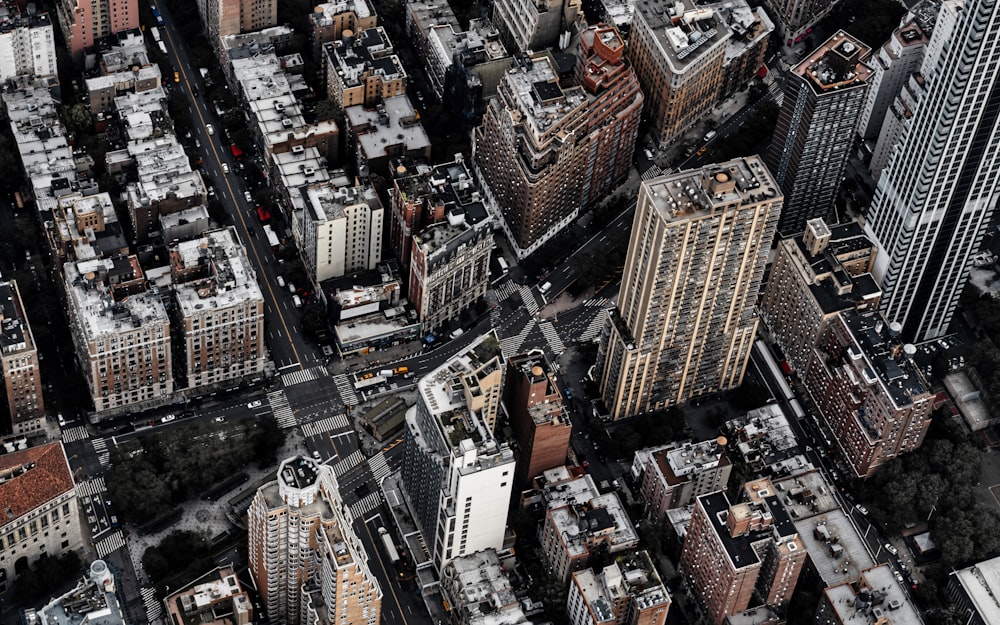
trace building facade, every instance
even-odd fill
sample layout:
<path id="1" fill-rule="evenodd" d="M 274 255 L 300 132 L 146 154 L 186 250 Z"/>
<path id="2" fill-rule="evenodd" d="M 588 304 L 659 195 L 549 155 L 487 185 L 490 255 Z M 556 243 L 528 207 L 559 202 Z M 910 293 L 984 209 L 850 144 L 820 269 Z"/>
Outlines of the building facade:
<path id="1" fill-rule="evenodd" d="M 179 318 L 177 326 L 178 344 L 183 345 L 187 388 L 193 388 L 251 381 L 262 377 L 267 359 L 264 341 L 264 300 L 253 269 L 233 228 L 211 231 L 200 238 L 175 244 L 169 248 L 170 267 Z"/>
<path id="2" fill-rule="evenodd" d="M 277 25 L 277 0 L 197 0 L 199 12 L 210 43 L 214 46 L 223 37 L 266 29 Z"/>
<path id="3" fill-rule="evenodd" d="M 326 69 L 327 97 L 336 102 L 343 108 L 358 105 L 371 106 L 391 97 L 405 94 L 407 75 L 389 40 L 383 27 L 375 27 L 324 44 L 323 65 Z"/>
<path id="4" fill-rule="evenodd" d="M 921 72 L 927 81 L 926 92 L 921 98 L 879 181 L 866 221 L 866 230 L 880 246 L 875 269 L 885 293 L 880 307 L 888 320 L 902 324 L 905 340 L 933 339 L 946 333 L 969 275 L 972 257 L 979 250 L 994 213 L 998 198 L 992 181 L 1000 174 L 1000 88 L 1000 41 L 988 35 L 1000 29 L 1000 1 L 943 3 Z M 940 28 L 942 19 L 954 21 L 954 28 Z"/>
<path id="5" fill-rule="evenodd" d="M 869 55 L 871 49 L 859 40 L 843 31 L 839 31 L 792 69 L 786 82 L 784 99 L 767 157 L 767 163 L 786 198 L 779 225 L 779 233 L 790 234 L 801 232 L 809 219 L 827 216 L 833 209 L 867 95 L 868 82 L 873 72 L 862 60 Z"/>
<path id="6" fill-rule="evenodd" d="M 812 31 L 812 27 L 825 16 L 835 7 L 839 0 L 766 0 L 765 5 L 770 13 L 775 19 L 778 35 L 785 45 L 790 46 L 800 43 L 805 36 Z"/>
<path id="7" fill-rule="evenodd" d="M 512 356 L 508 359 L 504 400 L 509 420 L 519 447 L 518 469 L 517 474 L 519 488 L 526 488 L 533 479 L 547 470 L 562 466 L 566 463 L 568 450 L 572 433 L 572 425 L 551 364 L 541 351 L 535 350 L 529 353 Z"/>
<path id="8" fill-rule="evenodd" d="M 171 348 L 171 325 L 165 308 L 160 299 L 148 293 L 147 281 L 136 256 L 118 256 L 113 258 L 72 262 L 63 265 L 68 313 L 78 360 L 91 393 L 98 419 L 165 402 L 172 396 L 174 388 Z"/>
<path id="9" fill-rule="evenodd" d="M 44 425 L 45 411 L 37 349 L 16 282 L 0 282 L 0 367 L 4 382 L 4 391 L 9 417 L 0 427 L 17 435 L 38 434 Z"/>
<path id="10" fill-rule="evenodd" d="M 570 583 L 566 609 L 570 625 L 603 625 L 611 622 L 623 625 L 664 625 L 671 603 L 671 598 L 646 551 L 640 551 L 620 557 L 599 571 L 588 569 L 574 573 Z"/>
<path id="11" fill-rule="evenodd" d="M 934 396 L 919 369 L 911 360 L 915 347 L 905 346 L 898 337 L 898 327 L 890 326 L 879 313 L 849 310 L 839 314 L 818 342 L 804 378 L 804 384 L 817 405 L 848 464 L 858 477 L 868 478 L 891 459 L 920 447 L 930 425 Z"/>
<path id="12" fill-rule="evenodd" d="M 298 625 L 319 625 L 327 623 L 348 623 L 362 625 L 379 625 L 382 591 L 368 566 L 368 555 L 353 528 L 350 512 L 341 499 L 332 467 L 301 456 L 284 460 L 277 470 L 277 480 L 259 487 L 248 511 L 248 566 L 264 604 L 264 611 L 269 621 Z"/>
<path id="13" fill-rule="evenodd" d="M 314 284 L 333 278 L 375 269 L 380 261 L 383 235 L 383 208 L 375 189 L 369 185 L 336 187 L 330 184 L 308 186 L 305 190 L 306 201 L 303 213 L 303 238 L 302 251 L 307 269 Z"/>
<path id="14" fill-rule="evenodd" d="M 473 158 L 488 199 L 518 258 L 525 258 L 572 221 L 583 210 L 605 197 L 627 174 L 631 162 L 643 101 L 638 80 L 624 56 L 625 42 L 613 28 L 601 25 L 582 32 L 574 86 L 563 86 L 554 56 L 547 53 L 516 57 L 516 64 L 503 77 L 498 88 L 498 97 L 488 103 L 483 123 L 474 132 Z"/>
<path id="15" fill-rule="evenodd" d="M 652 134 L 661 146 L 676 140 L 709 112 L 723 96 L 745 85 L 763 64 L 768 37 L 775 27 L 760 8 L 755 12 L 743 1 L 707 5 L 688 0 L 670 4 L 636 3 L 629 43 L 629 57 L 642 86 L 646 104 L 646 117 L 652 121 Z"/>
<path id="16" fill-rule="evenodd" d="M 632 473 L 640 478 L 639 494 L 648 507 L 648 514 L 662 523 L 666 519 L 668 510 L 690 505 L 695 496 L 726 489 L 732 465 L 720 440 L 711 439 L 697 443 L 689 441 L 682 444 L 674 443 L 661 447 L 637 451 L 634 458 Z"/>
<path id="17" fill-rule="evenodd" d="M 4 81 L 19 76 L 51 77 L 57 74 L 56 57 L 52 22 L 48 13 L 21 13 L 15 1 L 5 2 L 6 14 L 0 18 L 0 80 Z"/>
<path id="18" fill-rule="evenodd" d="M 139 28 L 139 17 L 138 0 L 59 0 L 56 4 L 56 13 L 65 42 L 75 63 L 80 64 L 83 60 L 85 50 L 94 46 L 97 41 L 105 37 L 121 32 Z"/>
<path id="19" fill-rule="evenodd" d="M 499 345 L 494 333 L 480 337 L 461 352 L 419 381 L 417 403 L 407 411 L 404 429 L 405 445 L 402 474 L 404 490 L 436 571 L 440 572 L 452 559 L 487 549 L 501 549 L 504 541 L 506 516 L 514 481 L 515 458 L 508 446 L 497 442 L 493 434 L 501 402 L 504 372 Z"/>
<path id="20" fill-rule="evenodd" d="M 756 591 L 768 605 L 781 606 L 789 602 L 808 553 L 770 480 L 763 479 L 745 484 L 741 503 L 731 504 L 722 491 L 697 496 L 681 554 L 680 569 L 682 577 L 692 591 L 706 621 L 712 625 L 721 625 L 726 617 L 745 611 Z"/>
<path id="21" fill-rule="evenodd" d="M 782 197 L 773 178 L 758 157 L 749 157 L 693 170 L 687 170 L 641 183 L 618 307 L 610 312 L 601 339 L 595 372 L 601 397 L 615 420 L 680 404 L 699 396 L 740 385 L 759 324 L 754 308 L 782 204 Z"/>
<path id="22" fill-rule="evenodd" d="M 782 350 L 791 368 L 801 374 L 805 371 L 817 341 L 839 312 L 851 309 L 876 311 L 882 293 L 871 274 L 878 249 L 864 234 L 861 226 L 855 222 L 828 226 L 820 217 L 808 221 L 803 234 L 780 239 L 760 304 L 761 317 L 773 340 Z"/>
<path id="23" fill-rule="evenodd" d="M 82 550 L 84 545 L 80 522 L 81 518 L 72 472 L 62 442 L 56 442 L 0 455 L 0 496 L 5 512 L 0 529 L 0 593 L 10 590 L 21 567 L 32 564 L 43 555 L 55 557 L 67 551 Z"/>
<path id="24" fill-rule="evenodd" d="M 493 4 L 492 20 L 500 33 L 505 45 L 513 52 L 541 51 L 554 46 L 565 47 L 565 45 L 559 45 L 563 34 L 569 32 L 581 13 L 582 7 L 580 0 L 501 0 Z"/>

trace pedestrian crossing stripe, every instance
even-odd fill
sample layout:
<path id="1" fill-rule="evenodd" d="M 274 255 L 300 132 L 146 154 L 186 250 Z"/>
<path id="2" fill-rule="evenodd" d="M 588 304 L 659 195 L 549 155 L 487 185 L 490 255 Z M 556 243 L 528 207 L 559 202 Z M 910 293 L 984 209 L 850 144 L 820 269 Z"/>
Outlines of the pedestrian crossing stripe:
<path id="1" fill-rule="evenodd" d="M 338 374 L 333 377 L 334 382 L 341 397 L 342 402 L 346 405 L 351 406 L 357 405 L 359 402 L 352 383 L 347 375 L 343 374 Z"/>
<path id="2" fill-rule="evenodd" d="M 520 294 L 525 307 L 529 314 L 533 315 L 539 310 L 539 303 L 535 296 L 535 292 L 529 287 L 522 285 L 517 285 Z"/>
<path id="3" fill-rule="evenodd" d="M 508 280 L 498 286 L 496 290 L 498 301 L 506 301 L 517 289 L 517 285 Z"/>
<path id="4" fill-rule="evenodd" d="M 500 341 L 501 350 L 505 357 L 509 357 L 518 354 L 522 344 L 533 329 L 537 322 L 535 319 L 531 319 L 521 330 L 517 335 L 503 338 Z"/>
<path id="5" fill-rule="evenodd" d="M 338 414 L 315 421 L 303 424 L 302 428 L 304 434 L 308 437 L 317 436 L 321 436 L 329 432 L 339 431 L 352 428 L 350 422 L 345 414 Z"/>
<path id="6" fill-rule="evenodd" d="M 280 428 L 284 429 L 297 426 L 297 422 L 284 391 L 273 391 L 267 394 L 268 402 Z"/>
<path id="7" fill-rule="evenodd" d="M 110 453 L 107 448 L 107 440 L 104 438 L 92 439 L 92 443 L 96 453 L 97 453 L 99 461 L 102 466 L 108 466 L 110 463 L 109 457 Z"/>
<path id="8" fill-rule="evenodd" d="M 558 334 L 551 321 L 546 320 L 539 323 L 539 328 L 541 329 L 542 333 L 549 345 L 551 351 L 558 354 L 565 351 L 565 346 Z"/>
<path id="9" fill-rule="evenodd" d="M 368 464 L 376 483 L 380 483 L 391 471 L 385 458 L 384 452 L 380 452 L 368 459 Z"/>
<path id="10" fill-rule="evenodd" d="M 77 497 L 92 496 L 90 497 L 101 496 L 107 490 L 103 476 L 95 479 L 81 482 L 76 485 Z"/>
<path id="11" fill-rule="evenodd" d="M 595 317 L 590 322 L 587 328 L 580 334 L 579 339 L 582 342 L 587 342 L 595 340 L 600 334 L 605 323 L 607 315 L 607 309 L 601 309 Z"/>
<path id="12" fill-rule="evenodd" d="M 98 542 L 95 546 L 99 558 L 106 558 L 109 554 L 113 553 L 126 546 L 124 538 L 120 530 L 109 535 Z"/>
<path id="13" fill-rule="evenodd" d="M 365 460 L 364 454 L 359 450 L 356 451 L 334 466 L 334 473 L 338 478 L 360 464 Z"/>
<path id="14" fill-rule="evenodd" d="M 86 427 L 87 426 L 76 426 L 62 431 L 62 439 L 64 443 L 69 443 L 88 439 L 90 436 L 89 432 Z"/>
<path id="15" fill-rule="evenodd" d="M 354 519 L 361 518 L 377 508 L 382 504 L 383 500 L 381 493 L 377 491 L 370 493 L 360 500 L 350 505 L 352 515 Z"/>
<path id="16" fill-rule="evenodd" d="M 282 375 L 282 383 L 286 387 L 307 382 L 329 376 L 324 366 L 316 366 L 309 368 L 290 372 Z"/>
<path id="17" fill-rule="evenodd" d="M 163 608 L 158 598 L 154 588 L 141 588 L 141 594 L 145 609 L 148 622 L 158 621 L 163 615 Z"/>

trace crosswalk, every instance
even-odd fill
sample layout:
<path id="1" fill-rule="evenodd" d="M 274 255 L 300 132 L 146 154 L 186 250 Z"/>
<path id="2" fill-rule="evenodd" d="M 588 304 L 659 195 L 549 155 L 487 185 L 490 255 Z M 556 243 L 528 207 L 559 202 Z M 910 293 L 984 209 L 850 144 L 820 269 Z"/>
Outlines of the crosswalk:
<path id="1" fill-rule="evenodd" d="M 605 297 L 601 297 L 599 298 L 589 299 L 585 301 L 583 305 L 586 307 L 602 307 L 606 306 L 610 302 L 609 298 Z"/>
<path id="2" fill-rule="evenodd" d="M 95 548 L 100 559 L 106 558 L 110 554 L 122 549 L 126 544 L 121 530 L 117 530 L 96 543 Z"/>
<path id="3" fill-rule="evenodd" d="M 535 319 L 531 319 L 521 330 L 517 335 L 501 338 L 500 342 L 501 350 L 505 357 L 509 357 L 520 353 L 520 349 L 526 338 L 534 328 L 537 322 Z"/>
<path id="4" fill-rule="evenodd" d="M 384 452 L 380 452 L 368 459 L 368 464 L 376 483 L 379 483 L 392 472 L 386 460 Z"/>
<path id="5" fill-rule="evenodd" d="M 267 395 L 268 402 L 280 429 L 295 427 L 297 424 L 295 417 L 283 390 L 269 392 Z"/>
<path id="6" fill-rule="evenodd" d="M 282 384 L 286 387 L 318 379 L 323 377 L 327 377 L 328 373 L 324 367 L 319 366 L 309 368 L 290 372 L 282 375 Z"/>
<path id="7" fill-rule="evenodd" d="M 370 493 L 360 500 L 350 506 L 352 516 L 356 519 L 361 518 L 380 506 L 383 501 L 381 493 L 376 491 Z"/>
<path id="8" fill-rule="evenodd" d="M 163 616 L 163 607 L 157 596 L 155 588 L 144 588 L 141 589 L 141 594 L 147 618 L 147 622 L 151 623 L 160 620 Z"/>
<path id="9" fill-rule="evenodd" d="M 358 398 L 349 377 L 345 374 L 339 374 L 332 377 L 332 378 L 344 404 L 350 406 L 358 405 Z"/>
<path id="10" fill-rule="evenodd" d="M 663 174 L 663 170 L 657 165 L 653 164 L 646 170 L 641 174 L 641 179 L 644 181 L 659 177 Z"/>
<path id="11" fill-rule="evenodd" d="M 64 444 L 75 442 L 75 441 L 84 440 L 90 437 L 89 431 L 87 430 L 86 426 L 81 425 L 79 426 L 75 426 L 62 431 L 62 439 Z"/>
<path id="12" fill-rule="evenodd" d="M 582 342 L 587 342 L 595 340 L 600 334 L 604 325 L 608 313 L 606 309 L 602 309 L 598 313 L 591 321 L 585 330 L 579 335 L 578 340 Z"/>
<path id="13" fill-rule="evenodd" d="M 110 465 L 110 453 L 107 447 L 107 440 L 102 437 L 100 438 L 92 439 L 92 443 L 101 465 L 106 467 Z"/>
<path id="14" fill-rule="evenodd" d="M 90 480 L 78 482 L 76 486 L 76 492 L 78 497 L 87 497 L 85 496 L 96 497 L 103 496 L 103 493 L 107 490 L 103 476 Z"/>
<path id="15" fill-rule="evenodd" d="M 513 281 L 507 280 L 499 285 L 496 290 L 497 301 L 504 301 L 510 297 L 517 289 L 517 286 Z"/>
<path id="16" fill-rule="evenodd" d="M 350 422 L 345 414 L 338 414 L 315 421 L 303 424 L 302 429 L 306 437 L 321 436 L 329 432 L 337 431 L 351 428 Z"/>
<path id="17" fill-rule="evenodd" d="M 334 466 L 334 473 L 338 478 L 360 464 L 365 460 L 365 457 L 361 450 L 357 450 Z"/>
<path id="18" fill-rule="evenodd" d="M 538 323 L 539 327 L 549 346 L 551 351 L 556 354 L 560 354 L 565 351 L 565 346 L 551 321 L 545 320 Z"/>
<path id="19" fill-rule="evenodd" d="M 525 308 L 530 315 L 534 315 L 539 309 L 539 303 L 536 298 L 535 293 L 531 288 L 524 285 L 516 285 L 519 291 L 523 301 Z"/>

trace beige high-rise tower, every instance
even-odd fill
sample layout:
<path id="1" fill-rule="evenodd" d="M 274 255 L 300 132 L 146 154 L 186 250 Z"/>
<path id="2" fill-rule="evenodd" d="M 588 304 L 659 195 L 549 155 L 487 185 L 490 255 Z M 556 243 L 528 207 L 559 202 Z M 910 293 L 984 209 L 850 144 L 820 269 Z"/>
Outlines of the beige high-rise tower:
<path id="1" fill-rule="evenodd" d="M 617 308 L 609 314 L 598 354 L 596 370 L 602 397 L 615 420 L 687 402 L 695 397 L 740 385 L 758 325 L 754 307 L 783 200 L 775 180 L 758 157 L 747 157 L 645 181 L 641 185 Z"/>
<path id="2" fill-rule="evenodd" d="M 265 603 L 265 611 L 269 621 L 289 625 L 311 625 L 341 623 L 356 625 L 379 625 L 382 591 L 367 565 L 368 555 L 353 529 L 349 511 L 340 499 L 335 476 L 331 467 L 301 456 L 285 460 L 279 467 L 276 480 L 259 488 L 248 512 L 249 550 L 249 570 Z"/>

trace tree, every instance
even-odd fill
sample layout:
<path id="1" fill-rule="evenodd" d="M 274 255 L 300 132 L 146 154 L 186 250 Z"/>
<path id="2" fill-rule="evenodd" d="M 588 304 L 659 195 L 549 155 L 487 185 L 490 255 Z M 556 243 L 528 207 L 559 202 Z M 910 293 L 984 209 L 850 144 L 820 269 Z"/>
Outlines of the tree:
<path id="1" fill-rule="evenodd" d="M 318 121 L 334 120 L 342 128 L 345 120 L 345 115 L 343 110 L 337 102 L 331 99 L 325 99 L 316 103 L 316 113 Z"/>
<path id="2" fill-rule="evenodd" d="M 78 103 L 64 109 L 64 117 L 67 130 L 75 134 L 92 134 L 94 130 L 94 125 L 92 113 L 85 104 Z"/>
<path id="3" fill-rule="evenodd" d="M 322 306 L 315 304 L 309 304 L 304 307 L 302 315 L 302 328 L 304 333 L 315 338 L 321 338 L 328 333 L 328 326 L 325 312 Z"/>

